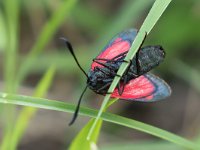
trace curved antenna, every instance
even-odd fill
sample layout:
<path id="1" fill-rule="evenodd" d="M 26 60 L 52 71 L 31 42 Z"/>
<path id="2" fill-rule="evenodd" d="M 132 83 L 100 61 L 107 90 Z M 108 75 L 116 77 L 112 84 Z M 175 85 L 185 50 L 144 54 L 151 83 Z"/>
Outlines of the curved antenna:
<path id="1" fill-rule="evenodd" d="M 87 78 L 88 78 L 88 76 L 86 72 L 84 70 L 80 65 L 74 53 L 74 51 L 71 44 L 66 38 L 62 37 L 60 39 L 64 41 L 67 47 L 75 60 L 78 66 L 83 73 L 84 73 Z"/>
<path id="2" fill-rule="evenodd" d="M 78 101 L 78 103 L 75 110 L 74 114 L 71 121 L 70 120 L 69 126 L 71 126 L 75 121 L 78 115 L 79 110 L 82 98 L 87 89 L 88 86 L 86 86 L 81 95 Z"/>

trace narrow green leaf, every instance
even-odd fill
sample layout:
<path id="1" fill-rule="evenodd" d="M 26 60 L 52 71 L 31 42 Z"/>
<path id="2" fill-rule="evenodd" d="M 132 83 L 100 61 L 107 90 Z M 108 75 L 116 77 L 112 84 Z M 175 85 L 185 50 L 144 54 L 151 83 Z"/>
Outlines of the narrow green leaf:
<path id="1" fill-rule="evenodd" d="M 6 39 L 4 39 L 6 43 L 5 48 L 4 59 L 5 57 L 4 64 L 4 68 L 3 74 L 5 82 L 5 91 L 10 93 L 14 92 L 13 83 L 15 81 L 16 65 L 17 51 L 18 47 L 18 43 L 19 37 L 18 39 L 19 26 L 18 22 L 20 9 L 20 4 L 18 0 L 3 0 L 2 2 L 2 6 L 4 11 L 5 19 L 4 19 L 6 35 Z M 3 115 L 6 115 L 6 118 L 4 130 L 4 137 L 2 141 L 1 148 L 2 149 L 9 149 L 10 145 L 9 140 L 11 137 L 12 129 L 15 116 L 15 111 L 14 107 L 6 105 L 5 105 L 3 109 Z"/>
<path id="2" fill-rule="evenodd" d="M 18 22 L 19 16 L 20 2 L 16 0 L 4 0 L 3 2 L 5 10 L 5 17 L 7 34 L 6 45 L 5 57 L 4 76 L 6 84 L 6 91 L 11 92 L 13 92 L 13 83 L 15 79 L 16 63 L 17 54 L 19 35 L 18 36 L 19 29 L 18 25 L 19 26 Z"/>
<path id="3" fill-rule="evenodd" d="M 86 138 L 88 134 L 89 130 L 91 127 L 94 121 L 94 119 L 91 119 L 84 127 L 84 129 L 83 127 L 77 136 L 76 136 L 72 143 L 70 147 L 70 150 L 75 150 L 80 149 L 85 150 L 92 149 L 92 146 L 95 146 L 98 138 L 99 136 L 100 131 L 102 124 L 102 120 L 100 119 L 97 123 L 97 125 L 92 135 L 91 134 L 91 138 L 90 140 L 86 140 L 88 139 Z M 111 99 L 107 105 L 104 111 L 106 111 L 107 108 L 119 99 L 114 98 L 116 99 Z"/>
<path id="4" fill-rule="evenodd" d="M 169 132 L 138 121 L 113 114 L 104 112 L 101 117 L 103 120 L 117 124 L 141 131 L 155 136 L 171 142 L 179 145 L 184 147 L 185 148 L 196 150 L 200 149 L 200 146 L 188 140 Z M 70 104 L 54 100 L 50 100 L 41 98 L 37 98 L 28 96 L 17 95 L 5 93 L 0 93 L 0 103 L 9 104 L 21 105 L 25 106 L 29 106 L 33 107 L 60 111 L 73 113 L 75 109 L 75 106 Z M 95 118 L 98 112 L 97 110 L 91 109 L 85 107 L 81 107 L 80 110 L 80 114 L 91 117 Z"/>
<path id="5" fill-rule="evenodd" d="M 156 23 L 164 11 L 171 1 L 172 0 L 156 0 L 148 15 L 140 29 L 140 30 L 135 39 L 129 51 L 124 60 L 128 61 L 132 59 L 136 53 L 143 41 L 146 34 L 148 34 Z M 102 113 L 106 105 L 109 100 L 110 96 L 110 94 L 107 94 L 104 99 L 98 114 L 96 118 L 92 127 L 91 128 L 87 138 L 90 139 L 90 135 L 91 136 L 93 131 L 95 128 L 96 124 Z M 116 76 L 113 81 L 111 85 L 108 90 L 108 93 L 112 93 L 117 85 L 120 79 L 120 77 Z M 118 75 L 122 76 L 126 69 L 127 69 L 128 65 L 127 63 L 122 63 L 117 73 Z"/>
<path id="6" fill-rule="evenodd" d="M 159 19 L 164 12 L 168 5 L 170 4 L 171 0 L 156 0 L 153 6 L 147 16 L 145 20 L 140 29 L 140 30 L 144 30 L 142 31 L 147 32 L 148 35 L 152 29 Z"/>
<path id="7" fill-rule="evenodd" d="M 31 107 L 24 107 L 21 111 L 18 118 L 17 119 L 17 123 L 16 121 L 15 127 L 12 133 L 12 137 L 13 138 L 9 139 L 11 147 L 11 150 L 15 150 L 25 131 L 26 130 L 31 118 L 34 116 L 37 111 L 37 108 Z M 53 66 L 51 66 L 44 75 L 43 77 L 38 84 L 35 91 L 34 96 L 39 97 L 44 97 L 46 94 L 52 82 L 55 72 L 55 67 Z"/>
<path id="8" fill-rule="evenodd" d="M 69 150 L 76 150 L 80 149 L 83 150 L 88 150 L 92 149 L 92 147 L 96 146 L 96 143 L 99 133 L 100 130 L 102 125 L 102 120 L 100 119 L 97 123 L 97 127 L 96 127 L 93 135 L 92 135 L 90 140 L 87 140 L 86 138 L 89 131 L 94 121 L 94 119 L 91 119 L 81 130 L 71 144 Z"/>
<path id="9" fill-rule="evenodd" d="M 141 142 L 127 142 L 115 143 L 109 144 L 99 149 L 102 150 L 123 150 L 121 149 L 126 150 L 148 150 L 146 149 L 151 150 L 162 150 L 160 149 L 165 150 L 184 150 L 180 147 L 178 147 L 178 146 L 171 143 L 158 141 L 143 141 Z"/>
<path id="10" fill-rule="evenodd" d="M 3 50 L 4 56 L 4 57 L 8 57 L 5 55 L 7 55 L 6 51 L 8 47 L 8 33 L 9 35 L 8 30 L 7 23 L 8 25 L 8 19 L 6 17 L 5 12 L 4 14 L 3 10 L 0 9 L 0 34 L 1 32 L 0 37 L 0 52 L 2 52 Z M 5 66 L 5 62 L 4 65 L 4 79 L 7 77 L 5 77 L 7 73 L 5 73 L 8 69 L 5 68 L 6 64 Z M 0 104 L 0 115 L 1 113 L 3 117 L 3 110 L 4 110 L 2 106 Z M 4 1 L 4 5 L 6 6 L 3 7 L 7 7 L 5 3 Z M 7 78 L 9 78 L 8 76 Z"/>
<path id="11" fill-rule="evenodd" d="M 5 24 L 5 17 L 4 17 L 2 12 L 0 9 L 0 34 L 1 32 L 0 37 L 0 52 L 3 51 L 7 50 L 6 49 L 6 45 L 7 33 L 5 32 L 7 32 Z"/>

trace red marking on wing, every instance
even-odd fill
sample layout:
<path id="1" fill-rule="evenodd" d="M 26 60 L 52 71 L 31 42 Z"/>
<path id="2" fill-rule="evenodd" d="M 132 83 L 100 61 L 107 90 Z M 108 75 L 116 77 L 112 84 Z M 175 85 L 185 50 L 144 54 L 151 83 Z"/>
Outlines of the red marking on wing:
<path id="1" fill-rule="evenodd" d="M 114 91 L 111 96 L 112 97 L 117 98 L 131 100 L 132 98 L 132 100 L 136 99 L 145 98 L 145 100 L 151 100 L 153 97 L 153 95 L 152 95 L 155 90 L 155 88 L 151 81 L 146 77 L 145 76 L 141 76 L 137 78 L 130 81 L 129 82 L 129 83 L 125 85 L 124 91 L 121 96 L 119 94 L 117 89 L 117 87 Z"/>
<path id="2" fill-rule="evenodd" d="M 109 47 L 101 52 L 100 55 L 97 56 L 97 58 L 110 59 L 111 59 L 120 54 L 124 52 L 129 50 L 131 45 L 130 45 L 129 41 L 123 40 L 121 39 L 123 38 L 117 38 Z M 95 62 L 91 65 L 92 70 L 97 66 L 102 67 L 101 65 Z M 99 62 L 105 63 L 105 61 L 101 61 Z"/>

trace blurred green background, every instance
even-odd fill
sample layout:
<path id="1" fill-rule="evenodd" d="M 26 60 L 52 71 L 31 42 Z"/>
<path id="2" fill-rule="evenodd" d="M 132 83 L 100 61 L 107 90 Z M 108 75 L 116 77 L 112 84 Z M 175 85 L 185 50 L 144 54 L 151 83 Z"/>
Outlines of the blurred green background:
<path id="1" fill-rule="evenodd" d="M 47 98 L 76 103 L 86 83 L 85 77 L 76 65 L 71 55 L 66 49 L 64 44 L 58 38 L 65 37 L 71 41 L 75 50 L 77 56 L 81 64 L 86 71 L 89 70 L 92 60 L 101 50 L 114 35 L 128 28 L 139 28 L 152 5 L 153 0 L 111 0 L 107 1 L 87 0 L 78 1 L 74 0 L 44 0 L 40 1 L 26 0 L 1 0 L 0 5 L 0 65 L 1 69 L 0 78 L 0 87 L 2 91 L 27 95 L 31 95 L 40 79 L 52 63 L 56 66 L 56 75 L 47 96 Z M 144 103 L 125 101 L 119 101 L 111 107 L 109 111 L 153 125 L 191 139 L 199 139 L 200 119 L 199 103 L 200 89 L 200 50 L 200 1 L 192 0 L 188 1 L 176 0 L 171 3 L 161 18 L 145 41 L 144 45 L 162 45 L 166 51 L 166 59 L 159 67 L 153 70 L 153 72 L 163 78 L 172 87 L 172 96 L 165 100 L 155 103 Z M 78 132 L 89 119 L 80 116 L 75 124 L 71 128 L 67 125 L 73 114 L 44 110 L 39 110 L 32 118 L 26 131 L 18 147 L 21 150 L 26 150 L 63 149 L 68 146 Z M 155 150 L 160 148 L 173 150 L 171 149 L 179 150 L 180 148 L 162 141 L 146 134 L 142 133 L 123 127 L 108 123 L 104 123 L 99 142 L 99 146 L 101 150 L 120 149 L 139 149 L 146 148 Z M 1 113 L 0 117 L 0 140 L 3 141 L 6 127 L 12 124 L 22 107 L 10 108 L 1 104 L 0 109 Z M 88 90 L 84 97 L 83 104 L 93 108 L 99 108 L 103 97 L 95 94 Z"/>

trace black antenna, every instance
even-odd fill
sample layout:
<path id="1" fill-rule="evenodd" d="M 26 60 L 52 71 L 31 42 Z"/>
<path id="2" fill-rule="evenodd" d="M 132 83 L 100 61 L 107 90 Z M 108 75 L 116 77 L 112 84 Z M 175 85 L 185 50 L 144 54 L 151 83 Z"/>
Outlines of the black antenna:
<path id="1" fill-rule="evenodd" d="M 71 126 L 75 121 L 78 115 L 79 110 L 82 98 L 84 94 L 87 89 L 88 86 L 86 86 L 81 95 L 78 101 L 78 103 L 75 110 L 74 114 L 71 121 L 70 120 L 69 126 Z"/>
<path id="2" fill-rule="evenodd" d="M 78 66 L 88 79 L 88 76 L 86 72 L 84 70 L 80 65 L 74 53 L 74 51 L 71 44 L 66 38 L 62 37 L 60 39 L 64 41 L 70 52 L 74 58 Z"/>

